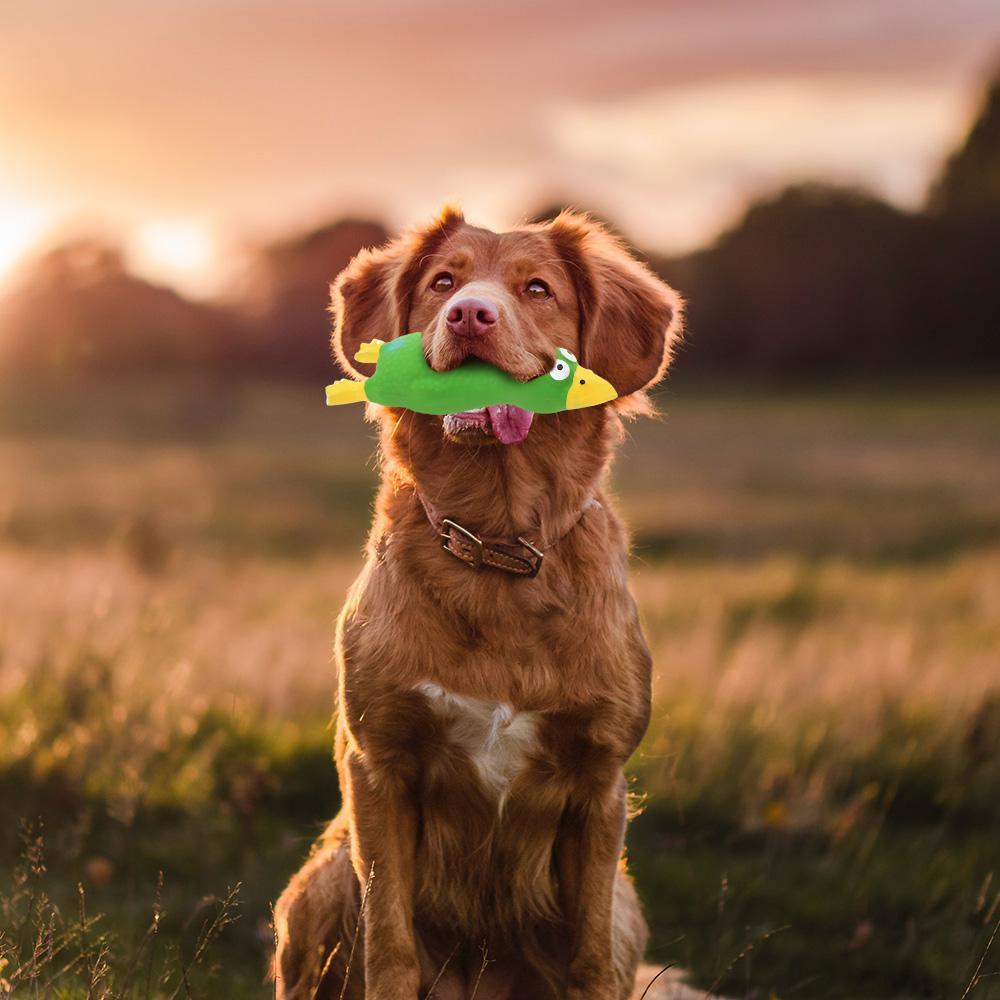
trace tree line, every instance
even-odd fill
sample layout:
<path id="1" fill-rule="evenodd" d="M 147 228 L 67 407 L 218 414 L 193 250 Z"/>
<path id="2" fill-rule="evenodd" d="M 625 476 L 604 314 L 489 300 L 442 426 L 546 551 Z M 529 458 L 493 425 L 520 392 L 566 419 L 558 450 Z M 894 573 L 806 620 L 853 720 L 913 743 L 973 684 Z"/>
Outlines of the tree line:
<path id="1" fill-rule="evenodd" d="M 817 183 L 797 184 L 749 206 L 741 218 L 707 248 L 681 257 L 644 253 L 650 265 L 688 299 L 687 338 L 676 365 L 679 371 L 780 377 L 958 373 L 1000 371 L 1000 77 L 989 88 L 969 135 L 947 160 L 920 210 L 903 211 L 864 191 Z M 258 248 L 241 295 L 225 304 L 194 302 L 131 274 L 120 250 L 97 240 L 78 240 L 40 256 L 0 302 L 0 372 L 69 374 L 141 371 L 217 371 L 322 379 L 330 372 L 328 283 L 361 247 L 382 244 L 390 235 L 378 221 L 343 219 L 289 240 Z M 536 216 L 546 218 L 559 208 L 555 205 Z"/>

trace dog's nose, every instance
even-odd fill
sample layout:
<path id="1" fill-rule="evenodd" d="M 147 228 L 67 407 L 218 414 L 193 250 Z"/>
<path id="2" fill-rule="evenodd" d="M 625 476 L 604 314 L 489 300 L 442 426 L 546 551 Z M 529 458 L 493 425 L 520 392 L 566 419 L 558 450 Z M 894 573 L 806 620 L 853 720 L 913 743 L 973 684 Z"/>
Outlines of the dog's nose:
<path id="1" fill-rule="evenodd" d="M 447 329 L 455 335 L 467 338 L 480 338 L 489 334 L 496 323 L 499 315 L 497 306 L 486 299 L 467 297 L 454 302 L 450 307 L 446 316 Z"/>

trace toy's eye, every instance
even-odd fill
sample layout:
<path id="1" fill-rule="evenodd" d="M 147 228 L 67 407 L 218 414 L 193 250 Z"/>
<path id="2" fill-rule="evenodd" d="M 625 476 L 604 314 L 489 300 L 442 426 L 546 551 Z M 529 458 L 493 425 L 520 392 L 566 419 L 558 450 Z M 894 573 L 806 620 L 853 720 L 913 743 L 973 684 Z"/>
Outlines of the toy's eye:
<path id="1" fill-rule="evenodd" d="M 452 275 L 447 272 L 440 272 L 433 280 L 430 285 L 431 289 L 437 292 L 447 292 L 454 288 L 454 280 Z"/>
<path id="2" fill-rule="evenodd" d="M 563 357 L 572 362 L 577 362 L 577 357 L 573 353 L 568 350 L 561 347 L 557 349 L 563 356 Z"/>
<path id="3" fill-rule="evenodd" d="M 571 370 L 570 366 L 565 360 L 557 359 L 549 374 L 552 378 L 558 381 L 562 381 L 569 377 Z"/>
<path id="4" fill-rule="evenodd" d="M 551 297 L 551 292 L 548 285 L 540 279 L 534 278 L 525 286 L 525 291 L 528 296 L 539 301 L 547 299 Z"/>

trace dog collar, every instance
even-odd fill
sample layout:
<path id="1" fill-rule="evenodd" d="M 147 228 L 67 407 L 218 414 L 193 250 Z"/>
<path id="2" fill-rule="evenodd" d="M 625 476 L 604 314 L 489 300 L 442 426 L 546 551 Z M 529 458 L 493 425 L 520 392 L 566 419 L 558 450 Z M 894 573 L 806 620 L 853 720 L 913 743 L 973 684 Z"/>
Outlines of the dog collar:
<path id="1" fill-rule="evenodd" d="M 560 542 L 577 526 L 588 511 L 600 509 L 602 505 L 593 497 L 588 498 L 568 528 L 557 537 L 546 542 L 534 543 L 519 535 L 512 541 L 505 539 L 485 539 L 453 518 L 442 516 L 436 507 L 419 491 L 414 491 L 427 519 L 442 540 L 442 548 L 453 556 L 474 569 L 489 567 L 520 576 L 535 577 L 539 572 L 546 552 Z"/>

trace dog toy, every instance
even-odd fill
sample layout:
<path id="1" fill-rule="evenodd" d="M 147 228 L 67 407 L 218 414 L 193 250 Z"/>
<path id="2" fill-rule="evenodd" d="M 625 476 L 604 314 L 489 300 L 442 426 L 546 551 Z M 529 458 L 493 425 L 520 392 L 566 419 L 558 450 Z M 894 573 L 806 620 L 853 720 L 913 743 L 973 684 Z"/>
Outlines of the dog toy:
<path id="1" fill-rule="evenodd" d="M 549 372 L 523 383 L 489 364 L 473 357 L 451 371 L 437 372 L 430 367 L 425 358 L 421 333 L 411 333 L 388 342 L 377 340 L 363 343 L 355 355 L 356 361 L 377 365 L 376 372 L 369 378 L 359 381 L 342 379 L 326 387 L 327 406 L 367 401 L 386 406 L 404 408 L 424 414 L 447 415 L 489 406 L 512 405 L 536 413 L 552 413 L 591 406 L 615 399 L 619 394 L 609 382 L 579 364 L 574 355 L 564 348 L 557 348 L 557 359 Z"/>

